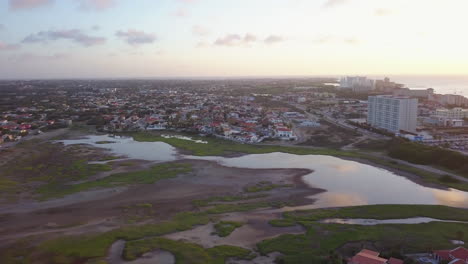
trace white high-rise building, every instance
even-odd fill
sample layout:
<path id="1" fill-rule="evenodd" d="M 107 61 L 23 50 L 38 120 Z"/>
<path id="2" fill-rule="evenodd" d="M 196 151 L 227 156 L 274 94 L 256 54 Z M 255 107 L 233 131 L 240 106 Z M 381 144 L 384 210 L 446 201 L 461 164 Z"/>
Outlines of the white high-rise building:
<path id="1" fill-rule="evenodd" d="M 407 97 L 401 97 L 386 95 L 380 95 L 378 96 L 369 96 L 368 105 L 368 116 L 367 121 L 371 126 L 384 129 L 396 133 L 401 130 L 409 132 L 416 132 L 418 104 L 418 99 L 414 99 Z"/>
<path id="2" fill-rule="evenodd" d="M 341 78 L 340 83 L 340 88 L 345 89 L 351 89 L 355 92 L 367 92 L 375 89 L 375 81 L 370 79 L 367 79 L 367 77 L 363 77 L 359 76 L 353 77 L 347 76 L 349 77 L 345 77 Z"/>

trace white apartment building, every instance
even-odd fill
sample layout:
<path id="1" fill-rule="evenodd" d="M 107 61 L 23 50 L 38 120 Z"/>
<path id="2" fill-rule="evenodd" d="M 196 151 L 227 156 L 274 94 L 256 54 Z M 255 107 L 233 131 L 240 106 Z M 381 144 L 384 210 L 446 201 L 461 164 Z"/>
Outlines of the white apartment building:
<path id="1" fill-rule="evenodd" d="M 365 92 L 370 91 L 375 89 L 375 81 L 370 79 L 367 79 L 367 77 L 363 77 L 359 76 L 353 77 L 348 76 L 346 77 L 341 78 L 340 83 L 340 88 L 343 89 L 351 89 L 355 92 Z"/>
<path id="2" fill-rule="evenodd" d="M 418 99 L 414 99 L 407 97 L 399 97 L 387 95 L 381 95 L 377 96 L 369 96 L 368 105 L 368 116 L 367 121 L 371 126 L 387 130 L 392 132 L 397 133 L 401 130 L 409 132 L 416 132 L 418 104 Z"/>
<path id="3" fill-rule="evenodd" d="M 457 108 L 450 109 L 446 109 L 442 108 L 441 109 L 437 109 L 435 113 L 435 117 L 439 118 L 452 119 L 461 119 L 468 118 L 468 109 L 465 109 L 457 107 Z"/>

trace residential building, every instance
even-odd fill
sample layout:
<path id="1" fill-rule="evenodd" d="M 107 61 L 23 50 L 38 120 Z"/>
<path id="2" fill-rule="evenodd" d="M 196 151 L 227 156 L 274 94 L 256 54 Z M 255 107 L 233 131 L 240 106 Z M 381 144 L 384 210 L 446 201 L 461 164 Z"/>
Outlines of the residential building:
<path id="1" fill-rule="evenodd" d="M 401 88 L 393 91 L 393 95 L 398 96 L 404 96 L 421 98 L 428 99 L 434 94 L 434 89 L 431 88 L 427 89 L 413 89 L 405 88 Z"/>
<path id="2" fill-rule="evenodd" d="M 379 257 L 380 253 L 370 250 L 364 249 L 360 251 L 360 252 L 350 259 L 349 258 L 348 264 L 403 264 L 403 261 L 399 259 L 393 258 L 387 259 Z"/>
<path id="3" fill-rule="evenodd" d="M 385 95 L 380 95 L 378 96 L 370 96 L 368 102 L 368 116 L 367 121 L 371 126 L 387 130 L 396 133 L 400 131 L 412 132 L 416 132 L 418 104 L 418 99 L 414 99 L 407 97 L 400 97 Z"/>
<path id="4" fill-rule="evenodd" d="M 375 89 L 375 81 L 367 78 L 368 77 L 363 77 L 359 76 L 353 77 L 348 76 L 346 77 L 341 78 L 340 83 L 340 88 L 343 89 L 351 89 L 355 92 L 367 92 Z"/>
<path id="5" fill-rule="evenodd" d="M 375 86 L 377 91 L 386 92 L 392 92 L 396 89 L 397 89 L 403 88 L 404 85 L 399 83 L 391 82 L 389 78 L 387 77 L 383 79 L 385 80 L 376 80 Z"/>
<path id="6" fill-rule="evenodd" d="M 463 247 L 458 247 L 452 250 L 439 250 L 433 251 L 433 257 L 436 261 L 440 262 L 443 261 L 450 263 L 448 264 L 468 264 L 468 249 L 467 249 Z"/>
<path id="7" fill-rule="evenodd" d="M 458 107 L 450 109 L 441 108 L 436 110 L 435 113 L 435 117 L 441 118 L 456 119 L 461 119 L 468 118 L 468 109 L 465 109 Z"/>
<path id="8" fill-rule="evenodd" d="M 438 94 L 434 94 L 429 97 L 429 100 L 437 102 L 443 105 L 462 106 L 468 106 L 468 98 L 465 97 L 461 95 L 445 94 L 446 95 Z"/>

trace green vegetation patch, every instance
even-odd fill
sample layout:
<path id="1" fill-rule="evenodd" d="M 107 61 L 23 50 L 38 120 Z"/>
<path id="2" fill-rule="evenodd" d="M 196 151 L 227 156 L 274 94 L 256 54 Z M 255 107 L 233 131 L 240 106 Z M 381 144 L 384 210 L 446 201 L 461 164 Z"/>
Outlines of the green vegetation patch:
<path id="1" fill-rule="evenodd" d="M 358 218 L 381 219 L 394 219 L 418 217 L 429 217 L 444 220 L 468 221 L 468 210 L 443 206 L 421 205 L 372 205 L 329 209 L 319 209 L 284 213 L 284 218 L 269 222 L 275 226 L 288 226 L 300 224 L 306 228 L 306 233 L 299 235 L 288 234 L 263 241 L 256 246 L 263 255 L 273 252 L 279 252 L 286 255 L 281 259 L 282 263 L 341 263 L 342 258 L 334 251 L 352 242 L 358 242 L 371 241 L 383 253 L 389 254 L 395 251 L 404 253 L 429 252 L 433 249 L 442 249 L 454 247 L 450 240 L 461 240 L 467 242 L 468 238 L 466 232 L 468 224 L 464 223 L 433 222 L 425 224 L 414 224 L 410 225 L 400 224 L 365 226 L 356 225 L 324 224 L 317 221 L 329 218 Z M 356 248 L 354 253 L 361 248 Z"/>
<path id="2" fill-rule="evenodd" d="M 436 165 L 452 171 L 456 171 L 468 179 L 468 156 L 462 154 L 458 152 L 438 147 L 434 147 L 399 139 L 394 139 L 388 150 L 388 152 L 391 157 L 401 159 L 415 164 L 432 165 Z"/>
<path id="3" fill-rule="evenodd" d="M 117 142 L 114 141 L 99 141 L 95 142 L 95 144 L 112 144 Z"/>
<path id="4" fill-rule="evenodd" d="M 124 251 L 124 258 L 127 260 L 134 260 L 136 259 L 145 253 L 159 249 L 165 250 L 171 252 L 176 257 L 176 263 L 197 264 L 224 264 L 227 258 L 251 259 L 251 251 L 243 248 L 232 246 L 224 245 L 206 249 L 197 244 L 179 241 L 175 241 L 164 238 L 151 238 L 149 239 L 140 240 L 127 242 Z"/>
<path id="5" fill-rule="evenodd" d="M 216 234 L 221 237 L 226 237 L 230 235 L 234 230 L 242 226 L 245 223 L 240 222 L 230 221 L 221 221 L 214 225 L 215 231 L 216 229 Z"/>
<path id="6" fill-rule="evenodd" d="M 282 259 L 282 263 L 329 263 L 330 253 L 350 242 L 369 241 L 376 241 L 378 246 L 378 250 L 385 254 L 389 251 L 398 250 L 405 254 L 410 253 L 429 252 L 433 249 L 440 249 L 451 248 L 454 246 L 449 240 L 461 238 L 464 230 L 467 230 L 468 224 L 435 222 L 425 224 L 405 225 L 384 225 L 366 226 L 350 225 L 328 224 L 322 224 L 315 222 L 311 222 L 304 225 L 308 231 L 304 234 L 300 235 L 284 235 L 271 239 L 265 240 L 256 245 L 262 254 L 267 254 L 273 252 L 279 252 L 285 255 Z M 341 258 L 337 257 L 335 263 L 341 263 Z M 468 239 L 462 238 L 466 243 Z"/>
<path id="7" fill-rule="evenodd" d="M 325 209 L 318 209 L 283 213 L 284 218 L 297 221 L 317 221 L 329 218 L 353 218 L 376 219 L 382 220 L 387 219 L 402 219 L 416 217 L 425 217 L 445 220 L 468 221 L 468 210 L 464 209 L 438 205 L 369 205 L 365 206 L 361 206 Z"/>
<path id="8" fill-rule="evenodd" d="M 271 203 L 256 203 L 252 204 L 222 205 L 217 205 L 205 211 L 196 213 L 191 212 L 181 213 L 177 214 L 171 221 L 162 222 L 157 224 L 152 224 L 126 227 L 103 233 L 94 235 L 82 236 L 68 236 L 46 241 L 37 248 L 34 254 L 46 256 L 49 259 L 56 257 L 71 259 L 92 259 L 105 257 L 111 244 L 119 239 L 122 239 L 127 241 L 138 240 L 146 237 L 159 236 L 175 232 L 183 231 L 192 229 L 194 226 L 207 224 L 212 220 L 212 215 L 232 212 L 247 211 L 271 206 Z"/>
<path id="9" fill-rule="evenodd" d="M 248 186 L 244 188 L 244 191 L 249 193 L 256 192 L 261 192 L 268 191 L 279 188 L 290 188 L 295 186 L 291 184 L 274 184 L 270 182 L 268 182 L 262 181 L 252 186 Z"/>
<path id="10" fill-rule="evenodd" d="M 155 134 L 139 132 L 141 133 L 137 133 L 131 134 L 136 141 L 145 142 L 164 142 L 180 149 L 187 151 L 196 156 L 217 156 L 235 153 L 256 154 L 262 154 L 267 153 L 280 152 L 301 155 L 328 155 L 335 156 L 358 157 L 362 156 L 358 153 L 354 152 L 326 149 L 311 149 L 309 148 L 263 145 L 242 144 L 226 140 L 210 137 L 200 137 L 194 136 L 193 138 L 209 142 L 206 144 L 195 144 L 191 141 L 175 138 L 166 138 Z"/>
<path id="11" fill-rule="evenodd" d="M 192 202 L 195 206 L 202 207 L 208 206 L 212 204 L 212 203 L 221 202 L 232 202 L 239 201 L 248 200 L 266 197 L 269 195 L 265 194 L 257 194 L 255 195 L 242 195 L 222 196 L 216 196 L 205 199 L 195 200 Z"/>
<path id="12" fill-rule="evenodd" d="M 365 159 L 373 163 L 387 167 L 416 175 L 422 178 L 423 181 L 429 183 L 433 183 L 438 185 L 445 186 L 464 191 L 468 191 L 468 182 L 463 182 L 456 179 L 450 176 L 446 175 L 442 175 L 425 170 L 415 167 L 399 163 L 395 161 L 391 161 L 375 157 L 369 156 L 365 158 Z"/>
<path id="13" fill-rule="evenodd" d="M 163 179 L 173 178 L 182 173 L 187 173 L 191 171 L 191 164 L 175 163 L 168 163 L 154 166 L 147 170 L 114 174 L 102 179 L 73 185 L 66 185 L 53 183 L 40 187 L 38 191 L 42 196 L 43 199 L 47 199 L 59 197 L 96 188 L 109 188 L 134 184 L 152 184 Z"/>

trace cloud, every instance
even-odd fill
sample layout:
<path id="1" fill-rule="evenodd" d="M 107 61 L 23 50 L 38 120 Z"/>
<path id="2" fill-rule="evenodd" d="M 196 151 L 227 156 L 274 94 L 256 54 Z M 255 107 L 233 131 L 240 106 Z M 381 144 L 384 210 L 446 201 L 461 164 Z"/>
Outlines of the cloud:
<path id="1" fill-rule="evenodd" d="M 43 60 L 52 61 L 64 59 L 69 57 L 69 54 L 63 53 L 55 53 L 51 55 L 40 55 L 32 53 L 21 53 L 23 54 L 16 55 L 9 57 L 10 62 L 11 61 L 18 62 L 25 62 Z"/>
<path id="2" fill-rule="evenodd" d="M 78 29 L 73 29 L 69 30 L 57 30 L 41 31 L 37 33 L 30 35 L 23 39 L 22 43 L 45 43 L 49 41 L 54 41 L 63 39 L 70 40 L 76 43 L 87 47 L 102 44 L 106 42 L 106 38 L 102 37 L 89 36 Z"/>
<path id="3" fill-rule="evenodd" d="M 338 6 L 346 3 L 347 2 L 349 1 L 347 0 L 327 0 L 324 4 L 323 6 L 327 8 Z"/>
<path id="4" fill-rule="evenodd" d="M 283 40 L 285 39 L 281 36 L 275 35 L 271 35 L 266 38 L 265 38 L 264 42 L 267 44 L 275 44 L 281 42 L 285 41 Z"/>
<path id="5" fill-rule="evenodd" d="M 79 4 L 79 9 L 83 10 L 87 10 L 100 11 L 105 10 L 111 8 L 115 6 L 116 2 L 115 0 L 76 0 Z"/>
<path id="6" fill-rule="evenodd" d="M 210 46 L 209 44 L 203 41 L 201 41 L 196 44 L 196 48 L 204 48 Z"/>
<path id="7" fill-rule="evenodd" d="M 344 43 L 352 45 L 359 44 L 360 41 L 358 41 L 360 40 L 354 37 L 349 37 L 351 38 L 347 38 L 343 39 L 343 41 Z"/>
<path id="8" fill-rule="evenodd" d="M 0 24 L 0 31 L 5 30 L 6 27 L 2 24 Z"/>
<path id="9" fill-rule="evenodd" d="M 49 5 L 53 3 L 55 1 L 53 0 L 9 0 L 9 6 L 10 10 L 14 10 L 29 9 L 41 7 Z"/>
<path id="10" fill-rule="evenodd" d="M 20 45 L 18 44 L 8 44 L 0 41 L 0 51 L 7 51 L 16 50 L 20 48 Z"/>
<path id="11" fill-rule="evenodd" d="M 385 16 L 390 15 L 394 12 L 392 10 L 383 8 L 379 8 L 374 11 L 374 14 L 377 16 Z"/>
<path id="12" fill-rule="evenodd" d="M 257 41 L 257 37 L 255 35 L 251 34 L 247 33 L 249 34 L 245 34 L 242 38 L 242 36 L 238 34 L 229 34 L 219 38 L 214 42 L 214 45 L 221 46 L 236 46 L 247 45 L 249 44 Z"/>
<path id="13" fill-rule="evenodd" d="M 176 10 L 173 14 L 174 16 L 179 17 L 188 17 L 189 15 L 189 11 L 188 13 L 187 9 L 183 8 L 180 8 Z"/>
<path id="14" fill-rule="evenodd" d="M 313 40 L 314 43 L 319 44 L 335 44 L 333 43 L 341 44 L 339 43 L 344 44 L 355 45 L 360 43 L 360 41 L 358 38 L 354 37 L 340 37 L 329 35 L 322 35 L 324 36 L 320 36 Z"/>
<path id="15" fill-rule="evenodd" d="M 196 25 L 192 27 L 192 33 L 197 36 L 204 37 L 202 36 L 206 36 L 210 34 L 210 30 L 204 27 L 199 25 Z"/>
<path id="16" fill-rule="evenodd" d="M 128 29 L 130 30 L 124 31 L 120 30 L 116 32 L 116 36 L 125 40 L 128 44 L 133 45 L 148 44 L 153 43 L 157 40 L 157 36 L 156 35 L 151 33 L 147 33 L 133 29 Z"/>
<path id="17" fill-rule="evenodd" d="M 100 30 L 100 26 L 98 25 L 94 25 L 90 28 L 95 31 L 96 31 Z"/>

